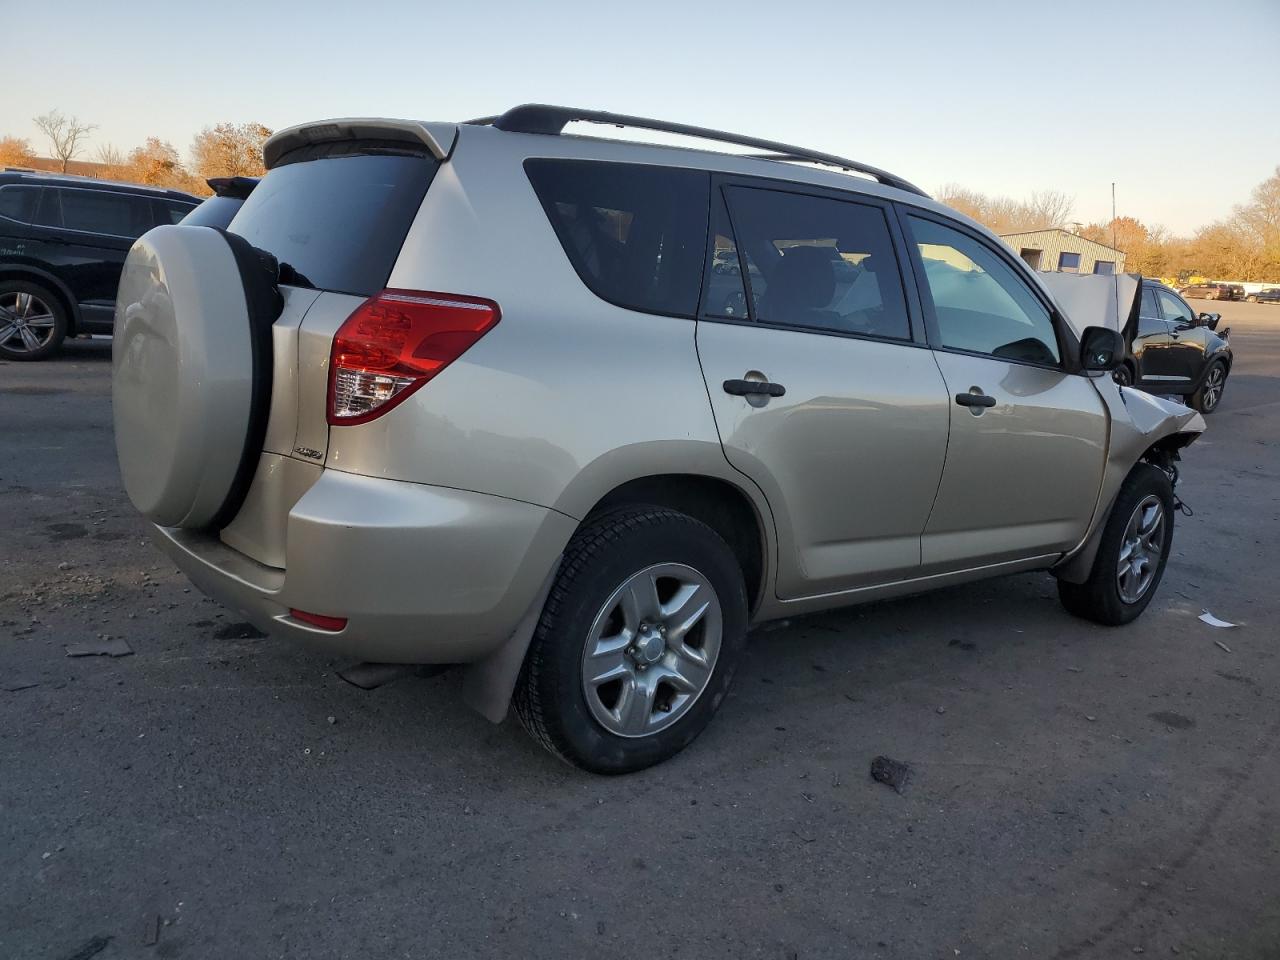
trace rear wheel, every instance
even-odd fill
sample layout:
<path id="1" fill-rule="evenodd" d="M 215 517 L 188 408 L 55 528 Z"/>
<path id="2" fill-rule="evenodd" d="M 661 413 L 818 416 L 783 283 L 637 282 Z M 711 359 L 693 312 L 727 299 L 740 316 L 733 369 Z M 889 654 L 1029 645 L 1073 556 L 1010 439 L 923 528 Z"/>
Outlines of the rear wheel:
<path id="1" fill-rule="evenodd" d="M 59 299 L 43 286 L 29 281 L 8 281 L 0 284 L 0 357 L 12 360 L 42 360 L 56 352 L 66 336 L 68 316 Z"/>
<path id="2" fill-rule="evenodd" d="M 569 543 L 526 658 L 514 699 L 518 717 L 534 738 L 565 761 L 592 772 L 614 774 L 635 771 L 667 759 L 688 745 L 708 724 L 726 693 L 746 639 L 747 605 L 742 573 L 732 550 L 713 530 L 691 517 L 660 507 L 634 507 L 608 514 L 586 524 Z"/>
<path id="3" fill-rule="evenodd" d="M 1171 547 L 1174 521 L 1172 487 L 1167 474 L 1150 464 L 1138 463 L 1124 482 L 1107 521 L 1089 579 L 1080 585 L 1058 580 L 1059 597 L 1064 607 L 1073 615 L 1107 625 L 1121 625 L 1136 619 L 1151 601 L 1161 580 Z"/>
<path id="4" fill-rule="evenodd" d="M 1206 372 L 1203 382 L 1197 391 L 1192 395 L 1190 405 L 1203 414 L 1212 413 L 1218 406 L 1225 388 L 1227 373 L 1225 365 L 1218 361 L 1213 361 Z"/>

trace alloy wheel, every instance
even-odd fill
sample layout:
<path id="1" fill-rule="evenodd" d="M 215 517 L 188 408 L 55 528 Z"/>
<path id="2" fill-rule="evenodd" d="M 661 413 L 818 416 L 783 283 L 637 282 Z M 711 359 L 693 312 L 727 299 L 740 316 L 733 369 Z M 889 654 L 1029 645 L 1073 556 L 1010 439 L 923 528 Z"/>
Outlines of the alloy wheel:
<path id="1" fill-rule="evenodd" d="M 40 297 L 34 294 L 22 292 L 12 292 L 0 295 L 0 346 L 17 352 L 34 353 L 48 345 L 54 336 L 56 324 L 52 308 Z"/>
<path id="2" fill-rule="evenodd" d="M 1225 384 L 1225 372 L 1220 364 L 1214 364 L 1207 375 L 1203 390 L 1203 405 L 1206 411 L 1214 409 L 1220 398 Z"/>
<path id="3" fill-rule="evenodd" d="M 611 733 L 628 738 L 646 737 L 668 727 L 687 714 L 711 680 L 723 637 L 723 616 L 719 598 L 707 577 L 692 567 L 674 562 L 651 566 L 628 577 L 608 598 L 594 618 L 582 654 L 582 689 L 593 718 Z"/>
<path id="4" fill-rule="evenodd" d="M 1138 603 L 1147 592 L 1154 581 L 1164 547 L 1164 505 L 1157 495 L 1147 495 L 1135 508 L 1126 526 L 1121 542 L 1121 548 L 1117 565 L 1117 586 L 1121 600 L 1127 604 Z"/>

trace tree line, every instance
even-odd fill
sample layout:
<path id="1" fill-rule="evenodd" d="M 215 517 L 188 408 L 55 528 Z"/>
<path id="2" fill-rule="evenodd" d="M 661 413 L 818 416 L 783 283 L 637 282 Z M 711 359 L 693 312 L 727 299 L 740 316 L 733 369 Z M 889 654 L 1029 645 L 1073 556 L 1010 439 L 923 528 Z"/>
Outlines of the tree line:
<path id="1" fill-rule="evenodd" d="M 1025 200 L 987 195 L 953 184 L 944 185 L 937 199 L 1002 234 L 1052 228 L 1068 229 L 1080 236 L 1124 251 L 1126 271 L 1148 276 L 1185 279 L 1194 276 L 1226 280 L 1280 282 L 1280 165 L 1271 176 L 1253 189 L 1248 201 L 1235 206 L 1230 214 L 1203 227 L 1188 237 L 1173 236 L 1164 226 L 1147 224 L 1129 215 L 1109 221 L 1085 224 L 1072 220 L 1073 198 L 1049 190 L 1035 193 Z"/>
<path id="2" fill-rule="evenodd" d="M 63 173 L 85 171 L 89 175 L 181 190 L 198 195 L 212 193 L 205 181 L 219 177 L 263 175 L 262 146 L 274 131 L 259 122 L 221 123 L 205 128 L 193 139 L 187 163 L 171 142 L 154 137 L 128 151 L 109 143 L 100 144 L 90 153 L 89 144 L 96 126 L 55 110 L 33 118 L 46 143 L 47 149 Z M 0 137 L 0 167 L 30 167 L 40 159 L 28 139 L 11 136 Z M 87 161 L 92 165 L 86 168 L 76 167 L 77 162 Z"/>

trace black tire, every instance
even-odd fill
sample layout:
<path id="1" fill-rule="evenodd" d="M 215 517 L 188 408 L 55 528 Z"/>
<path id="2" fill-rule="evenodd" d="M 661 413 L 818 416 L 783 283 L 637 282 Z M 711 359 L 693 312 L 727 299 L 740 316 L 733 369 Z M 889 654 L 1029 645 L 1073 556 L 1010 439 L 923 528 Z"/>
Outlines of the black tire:
<path id="1" fill-rule="evenodd" d="M 1211 362 L 1205 373 L 1200 386 L 1191 396 L 1189 405 L 1202 414 L 1207 415 L 1213 413 L 1219 406 L 1224 393 L 1227 380 L 1227 367 L 1220 361 L 1216 360 Z M 1221 378 L 1216 390 L 1212 389 L 1213 380 L 1216 376 Z"/>
<path id="2" fill-rule="evenodd" d="M 1122 485 L 1108 517 L 1090 576 L 1081 585 L 1058 580 L 1059 597 L 1064 607 L 1073 615 L 1105 625 L 1122 625 L 1136 619 L 1145 609 L 1158 589 L 1171 548 L 1174 523 L 1173 492 L 1169 478 L 1163 471 L 1147 463 L 1138 463 Z M 1121 597 L 1117 574 L 1126 529 L 1136 509 L 1149 495 L 1158 498 L 1163 515 L 1163 540 L 1153 579 L 1136 602 L 1127 602 Z"/>
<path id="3" fill-rule="evenodd" d="M 1113 370 L 1112 375 L 1113 380 L 1119 385 L 1124 386 L 1132 386 L 1134 379 L 1133 372 L 1127 363 L 1122 363 Z"/>
<path id="4" fill-rule="evenodd" d="M 20 336 L 15 330 L 9 334 L 9 320 L 6 312 L 0 312 L 0 335 L 4 335 L 4 340 L 0 342 L 0 358 L 19 361 L 36 361 L 45 359 L 57 352 L 66 336 L 68 325 L 68 316 L 60 298 L 45 286 L 26 280 L 0 281 L 0 308 L 5 308 L 15 295 L 35 298 L 29 302 L 41 302 L 47 309 L 47 315 L 52 316 L 52 328 L 31 329 L 31 334 L 44 342 L 34 350 L 20 345 Z M 40 315 L 45 316 L 45 310 L 40 310 Z"/>
<path id="5" fill-rule="evenodd" d="M 639 770 L 670 758 L 694 740 L 708 724 L 726 694 L 746 641 L 747 599 L 741 568 L 731 549 L 712 528 L 686 515 L 658 506 L 634 506 L 606 514 L 585 523 L 569 543 L 530 646 L 515 690 L 514 705 L 521 723 L 537 741 L 566 762 L 597 774 L 619 774 Z M 664 562 L 689 566 L 706 578 L 720 603 L 722 628 L 719 651 L 706 684 L 676 722 L 652 734 L 630 738 L 613 733 L 594 717 L 584 692 L 583 655 L 593 622 L 614 593 L 635 573 Z"/>

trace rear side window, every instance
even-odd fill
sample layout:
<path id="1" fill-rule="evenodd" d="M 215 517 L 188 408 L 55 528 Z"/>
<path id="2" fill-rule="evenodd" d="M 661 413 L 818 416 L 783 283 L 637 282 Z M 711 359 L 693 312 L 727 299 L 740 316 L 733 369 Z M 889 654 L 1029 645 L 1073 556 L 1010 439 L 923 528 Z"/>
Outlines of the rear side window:
<path id="1" fill-rule="evenodd" d="M 133 239 L 139 237 L 153 226 L 150 198 L 132 196 L 127 194 L 85 189 L 62 189 L 46 188 L 42 214 L 54 198 L 61 203 L 61 227 L 71 230 Z M 49 225 L 59 226 L 52 221 L 54 215 L 52 207 L 48 213 Z"/>
<path id="2" fill-rule="evenodd" d="M 162 200 L 157 202 L 158 213 L 156 218 L 158 224 L 176 224 L 182 222 L 186 216 L 196 209 L 198 205 L 172 200 Z"/>
<path id="3" fill-rule="evenodd" d="M 889 229 L 882 207 L 862 203 L 748 187 L 725 187 L 735 237 L 745 258 L 754 319 L 764 323 L 826 331 L 908 340 L 910 329 L 901 279 Z"/>
<path id="4" fill-rule="evenodd" d="M 564 249 L 580 278 L 596 295 L 621 307 L 653 313 L 690 317 L 696 316 L 706 245 L 710 174 L 703 172 L 665 167 L 576 160 L 532 159 L 525 162 L 525 170 Z"/>
<path id="5" fill-rule="evenodd" d="M 369 296 L 384 288 L 408 231 L 439 165 L 429 156 L 402 154 L 356 154 L 290 162 L 288 156 L 259 183 L 227 228 L 294 269 L 297 284 L 330 291 Z"/>
<path id="6" fill-rule="evenodd" d="M 39 197 L 40 188 L 32 186 L 11 184 L 0 187 L 0 216 L 24 223 L 30 223 L 35 211 L 37 201 Z"/>

